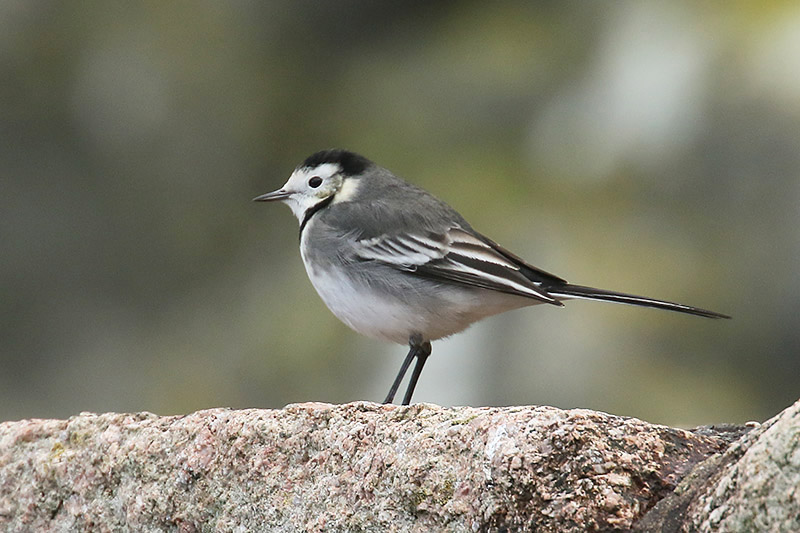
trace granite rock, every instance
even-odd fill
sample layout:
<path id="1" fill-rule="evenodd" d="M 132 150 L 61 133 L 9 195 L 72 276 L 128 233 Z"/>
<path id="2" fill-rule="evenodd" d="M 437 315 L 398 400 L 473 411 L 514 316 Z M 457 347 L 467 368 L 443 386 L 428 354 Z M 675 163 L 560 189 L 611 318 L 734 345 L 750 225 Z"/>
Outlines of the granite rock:
<path id="1" fill-rule="evenodd" d="M 511 531 L 568 532 L 629 530 L 702 462 L 727 457 L 743 429 L 688 431 L 587 410 L 562 410 L 550 407 L 448 408 L 422 404 L 405 407 L 361 402 L 342 405 L 300 403 L 278 410 L 241 410 L 213 409 L 182 416 L 159 416 L 152 414 L 83 413 L 66 420 L 25 420 L 0 424 L 0 530 L 53 532 L 74 531 L 269 531 L 274 532 Z M 745 462 L 747 451 L 715 491 L 704 492 L 692 505 L 720 509 L 722 498 L 751 492 L 741 478 L 759 475 Z M 740 508 L 727 507 L 712 519 L 718 524 L 745 515 Z M 747 447 L 752 452 L 770 434 L 767 430 Z M 797 467 L 797 453 L 783 458 Z M 797 505 L 797 489 L 785 496 Z M 777 473 L 770 478 L 776 487 L 781 482 Z"/>

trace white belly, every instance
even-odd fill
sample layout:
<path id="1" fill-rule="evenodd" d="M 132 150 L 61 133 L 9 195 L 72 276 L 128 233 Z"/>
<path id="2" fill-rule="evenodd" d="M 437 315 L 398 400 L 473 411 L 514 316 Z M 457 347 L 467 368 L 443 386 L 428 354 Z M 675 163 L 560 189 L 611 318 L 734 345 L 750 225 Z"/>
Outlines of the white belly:
<path id="1" fill-rule="evenodd" d="M 425 304 L 411 306 L 400 298 L 380 294 L 365 285 L 354 286 L 352 279 L 334 269 L 324 270 L 312 268 L 304 261 L 309 279 L 328 308 L 345 324 L 362 335 L 406 345 L 411 334 L 420 334 L 426 340 L 434 340 L 460 332 L 473 323 L 483 318 L 509 310 L 540 303 L 535 300 L 487 290 L 475 289 L 465 289 L 455 285 L 446 291 L 441 291 L 437 294 L 421 293 L 417 296 Z"/>
<path id="2" fill-rule="evenodd" d="M 354 287 L 348 277 L 332 272 L 316 272 L 312 269 L 307 268 L 309 278 L 320 296 L 329 309 L 343 322 L 358 333 L 370 337 L 406 345 L 411 334 L 417 332 L 424 334 L 428 327 L 425 318 L 402 303 L 385 298 L 363 287 Z"/>

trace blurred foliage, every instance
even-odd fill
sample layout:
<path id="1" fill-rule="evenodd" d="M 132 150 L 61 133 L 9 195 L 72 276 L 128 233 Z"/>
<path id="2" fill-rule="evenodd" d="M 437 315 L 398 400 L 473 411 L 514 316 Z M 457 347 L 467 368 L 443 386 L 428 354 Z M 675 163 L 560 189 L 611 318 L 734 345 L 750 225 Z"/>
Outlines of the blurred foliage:
<path id="1" fill-rule="evenodd" d="M 67 416 L 82 410 L 175 413 L 216 406 L 278 407 L 293 401 L 381 400 L 406 349 L 358 337 L 329 314 L 307 281 L 297 250 L 297 224 L 286 208 L 252 204 L 249 198 L 280 186 L 298 162 L 319 148 L 344 147 L 356 150 L 446 199 L 484 232 L 539 266 L 577 282 L 667 298 L 730 313 L 734 321 L 718 322 L 646 310 L 577 302 L 562 310 L 537 307 L 494 317 L 449 340 L 437 342 L 414 399 L 447 404 L 544 404 L 585 407 L 682 425 L 766 418 L 800 396 L 800 276 L 800 8 L 795 2 L 440 2 L 312 1 L 234 2 L 66 2 L 15 0 L 0 3 L 0 236 L 2 240 L 0 311 L 0 419 Z"/>

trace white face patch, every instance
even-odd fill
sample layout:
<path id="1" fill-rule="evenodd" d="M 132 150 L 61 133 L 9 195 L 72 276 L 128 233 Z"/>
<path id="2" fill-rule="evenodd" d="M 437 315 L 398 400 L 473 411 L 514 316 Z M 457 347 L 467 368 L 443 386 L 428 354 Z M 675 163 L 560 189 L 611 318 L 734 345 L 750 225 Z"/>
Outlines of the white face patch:
<path id="1" fill-rule="evenodd" d="M 340 191 L 343 187 L 343 181 L 340 164 L 335 163 L 324 163 L 313 168 L 299 168 L 294 171 L 282 189 L 291 194 L 285 201 L 297 218 L 302 221 L 306 211 L 326 198 Z"/>

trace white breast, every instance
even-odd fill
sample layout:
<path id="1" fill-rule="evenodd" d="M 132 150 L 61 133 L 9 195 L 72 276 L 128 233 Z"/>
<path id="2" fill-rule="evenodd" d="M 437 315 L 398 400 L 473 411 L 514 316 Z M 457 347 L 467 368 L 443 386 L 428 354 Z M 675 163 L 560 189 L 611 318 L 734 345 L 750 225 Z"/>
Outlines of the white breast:
<path id="1" fill-rule="evenodd" d="M 363 287 L 354 287 L 346 276 L 338 275 L 335 271 L 317 272 L 307 268 L 310 280 L 326 305 L 341 321 L 360 334 L 370 337 L 406 345 L 412 332 L 423 331 L 425 326 L 420 316 L 406 306 L 382 297 Z"/>

